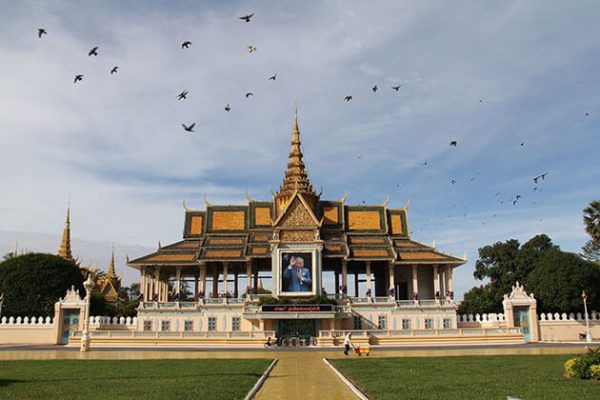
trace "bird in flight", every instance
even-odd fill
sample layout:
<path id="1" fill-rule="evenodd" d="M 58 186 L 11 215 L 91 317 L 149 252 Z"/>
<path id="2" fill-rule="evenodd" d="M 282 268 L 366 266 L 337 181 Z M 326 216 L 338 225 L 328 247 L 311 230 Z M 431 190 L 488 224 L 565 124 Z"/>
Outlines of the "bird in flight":
<path id="1" fill-rule="evenodd" d="M 520 145 L 522 148 L 524 146 L 524 142 L 521 142 Z"/>
<path id="2" fill-rule="evenodd" d="M 457 141 L 453 140 L 454 141 L 450 141 L 449 146 L 454 147 L 458 146 L 457 145 Z"/>
<path id="3" fill-rule="evenodd" d="M 254 13 L 251 14 L 239 17 L 239 19 L 244 20 L 246 22 L 250 22 L 251 18 L 253 17 Z"/>
<path id="4" fill-rule="evenodd" d="M 483 99 L 479 99 L 479 103 L 483 103 L 484 102 Z"/>
<path id="5" fill-rule="evenodd" d="M 247 92 L 245 95 L 246 98 L 248 98 L 254 95 L 255 94 L 251 92 Z"/>
<path id="6" fill-rule="evenodd" d="M 186 125 L 182 123 L 181 125 L 182 125 L 185 130 L 185 131 L 190 132 L 194 132 L 193 128 L 195 127 L 195 123 L 190 124 L 192 125 L 186 126 Z"/>
<path id="7" fill-rule="evenodd" d="M 353 97 L 350 95 L 346 96 L 345 95 L 344 100 L 347 102 L 351 101 Z"/>
<path id="8" fill-rule="evenodd" d="M 274 74 L 274 75 L 268 78 L 268 80 L 272 80 L 275 81 L 277 77 L 277 74 Z"/>
<path id="9" fill-rule="evenodd" d="M 377 92 L 378 88 L 377 84 L 376 86 L 375 84 L 372 88 L 372 90 L 375 94 Z"/>
<path id="10" fill-rule="evenodd" d="M 230 105 L 228 102 L 227 104 L 224 109 L 225 109 L 225 111 L 229 112 L 231 109 Z"/>
<path id="11" fill-rule="evenodd" d="M 38 38 L 42 38 L 43 35 L 48 33 L 47 32 L 44 28 L 38 28 Z"/>
<path id="12" fill-rule="evenodd" d="M 420 165 L 425 166 L 427 166 L 428 165 L 428 161 L 426 160 Z"/>
<path id="13" fill-rule="evenodd" d="M 548 173 L 546 173 L 548 172 L 544 173 L 535 177 L 536 178 L 533 178 L 534 183 L 536 183 L 537 184 L 540 179 L 543 180 L 544 180 Z"/>
<path id="14" fill-rule="evenodd" d="M 451 184 L 454 185 L 458 182 L 457 181 L 453 179 L 452 181 L 451 179 Z"/>
<path id="15" fill-rule="evenodd" d="M 187 96 L 188 92 L 189 91 L 185 90 L 181 92 L 177 97 L 178 100 L 187 99 Z"/>
<path id="16" fill-rule="evenodd" d="M 400 91 L 399 90 L 402 86 L 401 84 L 397 86 L 392 86 L 391 88 L 396 91 Z"/>
<path id="17" fill-rule="evenodd" d="M 250 54 L 251 53 L 258 51 L 256 50 L 258 49 L 254 46 L 252 45 L 248 45 L 250 46 L 247 46 L 247 48 Z"/>
<path id="18" fill-rule="evenodd" d="M 362 159 L 365 157 L 361 154 L 358 154 L 357 157 L 360 161 Z"/>
<path id="19" fill-rule="evenodd" d="M 99 47 L 97 46 L 95 47 L 94 47 L 89 51 L 88 56 L 96 56 L 98 55 L 98 51 Z"/>
<path id="20" fill-rule="evenodd" d="M 75 77 L 73 82 L 76 83 L 79 81 L 82 81 L 84 76 L 83 74 L 77 74 Z"/>
<path id="21" fill-rule="evenodd" d="M 523 196 L 519 195 L 516 195 L 512 202 L 514 206 L 515 204 L 516 206 L 517 201 Z"/>
<path id="22" fill-rule="evenodd" d="M 110 73 L 111 75 L 117 73 L 118 71 L 119 66 L 118 68 L 118 66 L 114 66 L 111 70 Z"/>
<path id="23" fill-rule="evenodd" d="M 192 46 L 192 42 L 190 41 L 184 41 L 181 46 L 183 50 L 184 49 L 188 49 L 191 44 Z"/>

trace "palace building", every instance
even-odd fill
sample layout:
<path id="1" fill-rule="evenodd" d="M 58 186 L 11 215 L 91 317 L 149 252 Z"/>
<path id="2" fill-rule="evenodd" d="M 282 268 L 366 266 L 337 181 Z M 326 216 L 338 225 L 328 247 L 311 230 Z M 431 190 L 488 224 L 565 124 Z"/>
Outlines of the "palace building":
<path id="1" fill-rule="evenodd" d="M 283 182 L 270 201 L 256 201 L 248 197 L 246 205 L 206 205 L 205 211 L 185 208 L 183 236 L 181 241 L 158 248 L 156 252 L 128 262 L 129 266 L 140 271 L 141 302 L 138 311 L 138 330 L 186 338 L 222 338 L 222 343 L 256 343 L 270 336 L 305 343 L 332 344 L 343 331 L 354 330 L 355 337 L 368 337 L 369 332 L 403 332 L 408 335 L 423 331 L 438 335 L 446 329 L 449 335 L 457 330 L 456 306 L 453 300 L 453 270 L 467 260 L 441 252 L 434 247 L 411 240 L 407 207 L 396 209 L 388 208 L 387 203 L 376 205 L 346 205 L 346 197 L 338 200 L 325 200 L 314 190 L 304 163 L 296 111 L 294 118 L 291 145 Z"/>

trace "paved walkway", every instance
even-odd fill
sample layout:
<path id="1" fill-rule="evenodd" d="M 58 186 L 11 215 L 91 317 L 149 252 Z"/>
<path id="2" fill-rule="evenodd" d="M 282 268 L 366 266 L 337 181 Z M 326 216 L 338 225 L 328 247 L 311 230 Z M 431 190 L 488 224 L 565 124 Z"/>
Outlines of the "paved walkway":
<path id="1" fill-rule="evenodd" d="M 324 354 L 315 352 L 300 352 L 296 353 L 286 352 L 281 352 L 276 355 L 279 360 L 255 398 L 259 400 L 270 399 L 349 399 L 353 400 L 357 398 L 351 391 L 323 361 Z"/>

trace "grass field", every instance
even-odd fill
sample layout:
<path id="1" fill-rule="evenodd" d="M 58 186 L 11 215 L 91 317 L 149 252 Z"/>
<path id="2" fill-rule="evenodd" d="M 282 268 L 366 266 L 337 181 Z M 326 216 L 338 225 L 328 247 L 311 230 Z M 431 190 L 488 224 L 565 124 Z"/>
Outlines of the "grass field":
<path id="1" fill-rule="evenodd" d="M 270 360 L 226 359 L 202 360 L 96 360 L 0 361 L 0 399 L 142 399 L 146 400 L 157 399 L 164 400 L 187 399 L 243 399 L 269 365 Z"/>
<path id="2" fill-rule="evenodd" d="M 508 395 L 527 400 L 565 400 L 569 399 L 582 400 L 600 400 L 600 382 L 565 379 L 562 375 L 564 362 L 571 357 L 562 355 L 560 356 L 485 356 L 410 358 L 370 358 L 332 360 L 337 367 L 373 399 L 380 400 L 394 399 L 411 400 L 423 399 L 432 400 L 445 400 L 490 399 L 506 400 Z"/>

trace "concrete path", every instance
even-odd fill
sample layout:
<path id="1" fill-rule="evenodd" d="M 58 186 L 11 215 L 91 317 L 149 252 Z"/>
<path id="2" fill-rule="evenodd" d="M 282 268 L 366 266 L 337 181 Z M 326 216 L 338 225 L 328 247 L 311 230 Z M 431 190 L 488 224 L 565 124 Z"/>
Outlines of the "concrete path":
<path id="1" fill-rule="evenodd" d="M 305 352 L 292 353 L 288 352 L 280 352 L 277 356 L 279 361 L 254 399 L 260 400 L 277 399 L 341 399 L 357 399 L 356 395 L 348 388 L 322 360 L 323 353 Z"/>

